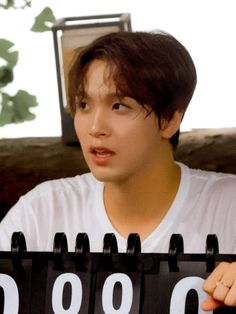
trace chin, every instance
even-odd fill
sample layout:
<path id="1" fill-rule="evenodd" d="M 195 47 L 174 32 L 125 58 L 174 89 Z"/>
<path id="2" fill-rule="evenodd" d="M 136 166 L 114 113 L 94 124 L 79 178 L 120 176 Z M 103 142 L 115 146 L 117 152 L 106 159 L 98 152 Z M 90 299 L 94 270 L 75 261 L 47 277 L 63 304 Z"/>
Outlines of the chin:
<path id="1" fill-rule="evenodd" d="M 91 170 L 91 171 L 95 178 L 99 181 L 104 182 L 102 183 L 111 182 L 117 182 L 122 181 L 122 176 L 116 172 L 116 173 L 107 169 L 101 169 L 100 171 L 92 169 Z"/>
<path id="2" fill-rule="evenodd" d="M 104 183 L 108 182 L 112 182 L 115 181 L 114 178 L 114 176 L 110 175 L 99 174 L 96 172 L 91 171 L 94 177 L 99 181 Z"/>

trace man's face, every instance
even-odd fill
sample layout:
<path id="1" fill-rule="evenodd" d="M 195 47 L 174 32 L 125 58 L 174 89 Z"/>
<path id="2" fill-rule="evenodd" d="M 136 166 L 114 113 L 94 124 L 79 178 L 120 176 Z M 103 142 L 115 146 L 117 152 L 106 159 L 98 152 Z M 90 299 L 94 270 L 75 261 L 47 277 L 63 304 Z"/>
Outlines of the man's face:
<path id="1" fill-rule="evenodd" d="M 122 96 L 121 98 L 116 95 L 116 87 L 110 74 L 109 67 L 106 62 L 99 60 L 95 60 L 89 65 L 85 79 L 85 90 L 84 97 L 77 106 L 75 116 L 74 123 L 77 135 L 81 145 L 85 159 L 91 171 L 97 179 L 106 182 L 121 182 L 125 180 L 132 180 L 135 176 L 140 175 L 161 161 L 161 148 L 163 140 L 159 130 L 157 118 L 154 113 L 147 114 L 147 110 L 134 99 L 129 97 Z"/>

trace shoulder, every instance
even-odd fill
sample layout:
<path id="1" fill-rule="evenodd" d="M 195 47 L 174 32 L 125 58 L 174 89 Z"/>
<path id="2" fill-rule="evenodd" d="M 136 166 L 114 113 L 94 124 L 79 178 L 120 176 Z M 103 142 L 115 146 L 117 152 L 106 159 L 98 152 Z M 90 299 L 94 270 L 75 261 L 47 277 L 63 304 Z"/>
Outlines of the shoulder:
<path id="1" fill-rule="evenodd" d="M 201 194 L 207 194 L 210 199 L 213 196 L 220 198 L 225 197 L 223 198 L 229 197 L 236 201 L 236 175 L 234 174 L 222 173 L 218 172 L 208 171 L 197 169 L 192 169 L 184 165 L 181 165 L 182 171 L 189 182 L 190 186 L 197 191 L 201 192 Z"/>
<path id="2" fill-rule="evenodd" d="M 101 189 L 102 183 L 96 180 L 90 172 L 85 174 L 72 177 L 64 178 L 53 180 L 46 181 L 38 185 L 21 198 L 20 201 L 24 203 L 31 204 L 29 203 L 48 202 L 46 206 L 49 206 L 50 202 L 55 204 L 60 201 L 64 203 L 65 201 L 70 203 L 77 199 L 81 200 L 89 198 L 92 195 L 96 195 L 97 191 Z"/>
<path id="3" fill-rule="evenodd" d="M 76 190 L 76 191 L 81 190 L 91 189 L 91 188 L 96 186 L 99 183 L 90 172 L 82 175 L 78 175 L 74 177 L 63 178 L 46 181 L 39 184 L 28 193 L 27 192 L 26 196 L 30 196 L 33 194 L 42 194 L 47 193 L 50 191 L 60 192 L 61 191 L 67 191 L 67 190 L 71 191 Z"/>
<path id="4" fill-rule="evenodd" d="M 205 183 L 205 185 L 214 189 L 224 188 L 234 188 L 235 191 L 236 185 L 236 175 L 232 174 L 209 171 L 194 169 L 190 169 L 190 173 L 191 177 L 196 179 Z"/>

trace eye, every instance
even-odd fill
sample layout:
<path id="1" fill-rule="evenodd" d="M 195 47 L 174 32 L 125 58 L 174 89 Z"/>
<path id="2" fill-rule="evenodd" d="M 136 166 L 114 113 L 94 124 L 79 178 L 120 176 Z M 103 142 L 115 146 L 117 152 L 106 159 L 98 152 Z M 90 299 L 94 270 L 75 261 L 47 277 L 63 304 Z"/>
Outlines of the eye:
<path id="1" fill-rule="evenodd" d="M 89 106 L 87 103 L 88 102 L 82 101 L 81 100 L 78 104 L 78 108 L 82 110 L 88 110 Z"/>
<path id="2" fill-rule="evenodd" d="M 118 103 L 114 103 L 112 106 L 112 109 L 115 110 L 122 111 L 128 109 L 128 106 L 122 103 L 116 102 Z"/>

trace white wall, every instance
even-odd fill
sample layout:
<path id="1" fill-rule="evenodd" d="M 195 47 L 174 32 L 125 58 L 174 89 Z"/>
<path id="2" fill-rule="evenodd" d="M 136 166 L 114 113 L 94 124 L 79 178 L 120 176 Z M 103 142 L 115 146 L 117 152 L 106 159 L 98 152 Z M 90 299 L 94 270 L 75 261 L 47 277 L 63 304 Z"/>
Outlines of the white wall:
<path id="1" fill-rule="evenodd" d="M 33 18 L 46 6 L 50 6 L 53 10 L 56 17 L 79 16 L 85 15 L 119 13 L 127 12 L 131 13 L 133 30 L 141 30 L 160 29 L 170 32 L 185 45 L 194 59 L 198 74 L 198 85 L 182 126 L 182 130 L 194 128 L 209 128 L 236 127 L 235 109 L 236 103 L 235 82 L 236 60 L 236 35 L 235 0 L 147 0 L 143 1 L 127 0 L 89 0 L 85 1 L 75 0 L 32 0 L 32 8 L 23 10 L 6 10 L 0 9 L 0 38 L 5 38 L 14 41 L 20 54 L 18 64 L 15 71 L 15 84 L 6 91 L 13 94 L 19 89 L 24 89 L 37 96 L 40 105 L 32 110 L 38 115 L 34 121 L 16 125 L 8 125 L 0 128 L 0 137 L 57 136 L 61 135 L 61 130 L 56 76 L 55 72 L 54 53 L 51 33 L 33 33 L 29 31 L 33 23 Z"/>

